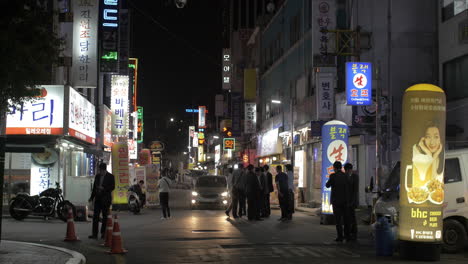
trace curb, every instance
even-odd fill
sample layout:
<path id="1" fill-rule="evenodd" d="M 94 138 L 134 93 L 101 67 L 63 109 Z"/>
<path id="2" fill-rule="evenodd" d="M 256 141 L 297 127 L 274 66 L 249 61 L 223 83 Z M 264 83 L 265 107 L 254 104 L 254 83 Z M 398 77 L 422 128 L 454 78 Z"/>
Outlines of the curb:
<path id="1" fill-rule="evenodd" d="M 71 250 L 59 247 L 52 246 L 27 242 L 14 241 L 8 240 L 1 240 L 9 243 L 20 244 L 24 244 L 39 247 L 52 249 L 66 253 L 70 255 L 72 257 L 64 264 L 86 264 L 86 260 L 85 256 L 78 252 Z"/>

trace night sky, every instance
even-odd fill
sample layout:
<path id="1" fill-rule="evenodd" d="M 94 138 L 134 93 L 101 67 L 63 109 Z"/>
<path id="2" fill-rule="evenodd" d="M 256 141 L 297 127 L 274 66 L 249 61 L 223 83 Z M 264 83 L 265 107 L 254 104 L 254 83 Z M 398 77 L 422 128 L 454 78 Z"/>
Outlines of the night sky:
<path id="1" fill-rule="evenodd" d="M 221 0 L 190 0 L 185 8 L 177 9 L 171 0 L 169 4 L 164 1 L 142 1 L 132 0 L 130 6 L 134 6 L 132 56 L 139 58 L 138 88 L 139 86 L 138 104 L 144 107 L 145 121 L 145 141 L 158 139 L 171 140 L 167 138 L 168 119 L 172 117 L 179 119 L 186 119 L 190 118 L 185 112 L 185 108 L 195 108 L 199 105 L 205 105 L 214 112 L 214 97 L 216 93 L 221 91 L 221 57 L 222 45 Z M 162 26 L 157 25 L 152 18 L 159 22 Z M 183 129 L 188 129 L 187 123 Z"/>

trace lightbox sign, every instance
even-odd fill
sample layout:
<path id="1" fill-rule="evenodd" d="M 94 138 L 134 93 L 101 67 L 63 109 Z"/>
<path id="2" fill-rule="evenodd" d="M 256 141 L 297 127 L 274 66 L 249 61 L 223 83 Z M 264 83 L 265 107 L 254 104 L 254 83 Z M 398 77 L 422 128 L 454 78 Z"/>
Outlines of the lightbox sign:
<path id="1" fill-rule="evenodd" d="M 129 108 L 128 92 L 129 86 L 129 77 L 125 75 L 112 75 L 111 84 L 111 99 L 112 121 L 112 135 L 118 137 L 128 137 L 128 130 Z"/>
<path id="2" fill-rule="evenodd" d="M 115 178 L 115 190 L 111 193 L 113 193 L 113 204 L 127 204 L 127 192 L 130 185 L 129 168 L 129 149 L 127 143 L 121 142 L 115 142 L 112 147 L 112 173 Z"/>
<path id="3" fill-rule="evenodd" d="M 347 162 L 348 154 L 348 127 L 343 121 L 333 120 L 324 124 L 322 128 L 322 214 L 332 214 L 333 210 L 331 202 L 331 189 L 325 186 L 331 174 L 334 173 L 333 166 L 333 162 L 340 161 L 343 165 Z"/>
<path id="4" fill-rule="evenodd" d="M 112 73 L 118 73 L 119 69 L 119 64 L 118 47 L 119 41 L 118 37 L 119 33 L 119 0 L 101 0 L 100 18 L 101 36 L 101 51 L 100 66 L 101 72 Z M 79 2 L 87 2 L 85 1 L 76 1 Z"/>
<path id="5" fill-rule="evenodd" d="M 306 153 L 304 150 L 295 151 L 295 153 L 294 159 L 295 159 L 294 165 L 299 168 L 298 175 L 298 187 L 301 188 L 305 187 L 307 183 L 306 182 L 307 177 L 306 176 L 306 163 L 307 161 L 306 157 Z"/>
<path id="6" fill-rule="evenodd" d="M 201 128 L 206 128 L 206 106 L 199 106 L 198 119 L 198 127 Z"/>
<path id="7" fill-rule="evenodd" d="M 247 134 L 251 134 L 256 132 L 256 103 L 247 102 L 249 103 L 245 103 L 244 116 L 244 133 Z"/>
<path id="8" fill-rule="evenodd" d="M 231 58 L 231 50 L 227 48 L 223 49 L 222 62 L 222 68 L 223 66 L 222 73 L 222 86 L 223 90 L 230 90 L 231 88 L 232 67 Z"/>
<path id="9" fill-rule="evenodd" d="M 226 150 L 235 150 L 235 138 L 224 138 L 223 141 L 223 149 Z"/>
<path id="10" fill-rule="evenodd" d="M 215 148 L 215 152 L 214 159 L 215 163 L 218 163 L 220 161 L 221 155 L 221 147 L 220 145 L 216 145 Z"/>
<path id="11" fill-rule="evenodd" d="M 137 142 L 139 143 L 143 142 L 144 132 L 143 114 L 143 107 L 139 106 L 137 108 Z"/>
<path id="12" fill-rule="evenodd" d="M 128 63 L 130 74 L 131 72 L 132 79 L 133 97 L 132 99 L 134 108 L 138 109 L 137 103 L 138 85 L 138 59 L 136 58 L 129 58 L 129 65 Z"/>
<path id="13" fill-rule="evenodd" d="M 346 89 L 347 105 L 372 105 L 372 67 L 371 63 L 363 62 L 346 62 Z"/>
<path id="14" fill-rule="evenodd" d="M 63 131 L 64 117 L 63 118 L 64 106 L 64 91 L 65 87 L 62 85 L 43 85 L 38 87 L 41 91 L 41 95 L 33 99 L 32 101 L 24 102 L 21 105 L 11 106 L 7 115 L 6 134 L 9 135 L 62 135 Z"/>
<path id="15" fill-rule="evenodd" d="M 91 103 L 84 97 L 72 88 L 70 86 L 69 95 L 69 119 L 68 123 L 69 129 L 69 135 L 89 143 L 94 144 L 96 143 L 96 129 L 95 110 L 95 106 Z"/>
<path id="16" fill-rule="evenodd" d="M 103 137 L 103 144 L 108 147 L 112 147 L 113 142 L 112 139 L 112 111 L 105 105 L 103 105 L 103 109 L 102 113 L 103 117 L 103 132 L 104 130 Z"/>
<path id="17" fill-rule="evenodd" d="M 334 101 L 335 103 L 334 96 L 334 87 L 335 73 L 318 72 L 316 77 L 317 99 L 317 115 L 318 119 L 322 119 L 329 120 L 333 118 L 334 114 Z"/>
<path id="18" fill-rule="evenodd" d="M 138 147 L 137 146 L 137 141 L 132 139 L 129 139 L 128 142 L 129 159 L 132 160 L 136 160 L 138 158 L 137 151 Z"/>
<path id="19" fill-rule="evenodd" d="M 402 108 L 402 131 L 400 181 L 400 199 L 399 226 L 398 231 L 400 240 L 416 242 L 433 242 L 438 243 L 442 242 L 444 190 L 444 170 L 445 160 L 444 156 L 446 117 L 446 99 L 443 89 L 430 84 L 417 84 L 407 89 L 404 94 Z"/>
<path id="20" fill-rule="evenodd" d="M 73 49 L 72 56 L 71 82 L 74 88 L 97 88 L 97 68 L 98 46 L 98 24 L 99 0 L 89 0 L 87 1 L 72 1 L 73 5 Z"/>

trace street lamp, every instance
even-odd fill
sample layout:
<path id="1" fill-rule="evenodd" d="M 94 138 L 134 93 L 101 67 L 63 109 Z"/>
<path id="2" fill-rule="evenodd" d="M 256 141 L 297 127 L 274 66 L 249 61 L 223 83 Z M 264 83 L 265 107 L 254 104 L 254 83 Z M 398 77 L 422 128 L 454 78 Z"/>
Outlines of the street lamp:
<path id="1" fill-rule="evenodd" d="M 174 118 L 170 118 L 170 122 L 174 122 Z"/>
<path id="2" fill-rule="evenodd" d="M 281 104 L 281 101 L 279 100 L 272 100 L 270 101 L 274 104 Z"/>

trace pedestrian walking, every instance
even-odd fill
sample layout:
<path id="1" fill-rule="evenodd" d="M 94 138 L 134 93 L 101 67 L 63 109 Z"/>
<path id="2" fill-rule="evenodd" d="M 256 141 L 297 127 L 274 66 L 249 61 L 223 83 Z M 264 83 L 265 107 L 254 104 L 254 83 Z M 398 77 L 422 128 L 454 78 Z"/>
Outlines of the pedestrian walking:
<path id="1" fill-rule="evenodd" d="M 247 172 L 246 176 L 247 180 L 246 191 L 247 198 L 248 208 L 247 212 L 248 220 L 259 220 L 257 199 L 260 192 L 260 186 L 257 175 L 256 176 L 257 172 L 254 173 L 254 166 L 250 164 L 247 168 Z"/>
<path id="2" fill-rule="evenodd" d="M 171 214 L 169 204 L 169 196 L 170 188 L 172 181 L 168 178 L 167 174 L 164 174 L 161 178 L 158 183 L 159 193 L 160 203 L 162 211 L 162 215 L 161 219 L 166 219 L 171 218 Z"/>
<path id="3" fill-rule="evenodd" d="M 335 218 L 336 224 L 337 238 L 334 240 L 337 242 L 342 242 L 345 238 L 346 240 L 350 239 L 350 232 L 347 205 L 348 207 L 349 190 L 348 179 L 346 175 L 342 172 L 342 162 L 337 161 L 333 164 L 334 172 L 330 176 L 326 184 L 327 189 L 331 187 L 331 203 L 333 207 L 333 211 Z"/>
<path id="4" fill-rule="evenodd" d="M 289 197 L 288 176 L 283 171 L 282 173 L 282 169 L 281 165 L 277 165 L 276 168 L 277 174 L 275 180 L 276 185 L 277 187 L 278 195 L 278 199 L 280 204 L 281 212 L 281 217 L 277 220 L 281 221 L 285 221 L 288 220 L 289 208 Z"/>
<path id="5" fill-rule="evenodd" d="M 233 176 L 234 178 L 233 172 L 233 168 L 228 168 L 227 184 L 229 195 L 229 204 L 225 212 L 228 217 L 230 217 L 230 211 L 231 211 L 233 207 L 233 203 L 234 199 L 233 200 L 234 195 L 233 192 L 234 188 L 233 184 L 234 186 Z M 236 214 L 233 215 L 236 216 Z"/>
<path id="6" fill-rule="evenodd" d="M 264 175 L 265 179 L 266 187 L 264 190 L 264 217 L 268 217 L 271 215 L 270 200 L 270 192 L 271 194 L 274 190 L 273 184 L 272 175 L 269 171 L 269 167 L 268 165 L 264 165 L 263 168 L 265 172 Z"/>
<path id="7" fill-rule="evenodd" d="M 99 166 L 99 171 L 95 178 L 91 195 L 89 202 L 94 201 L 94 212 L 93 217 L 92 234 L 88 237 L 91 239 L 97 239 L 99 227 L 99 222 L 101 213 L 103 221 L 102 221 L 100 233 L 101 233 L 101 238 L 103 238 L 106 230 L 106 221 L 112 201 L 112 192 L 115 188 L 115 181 L 114 177 L 111 173 L 107 172 L 107 167 L 106 163 L 101 163 Z"/>
<path id="8" fill-rule="evenodd" d="M 239 206 L 238 211 L 238 216 L 241 217 L 247 215 L 246 205 L 247 195 L 246 193 L 247 189 L 247 184 L 248 174 L 247 176 L 248 171 L 246 167 L 245 169 L 242 164 L 239 164 L 240 172 L 240 178 L 238 186 L 238 202 Z"/>
<path id="9" fill-rule="evenodd" d="M 259 218 L 263 217 L 264 215 L 264 191 L 266 188 L 266 183 L 264 173 L 264 169 L 261 167 L 259 167 L 254 169 L 259 183 L 259 191 L 256 198 L 257 204 L 257 214 Z"/>
<path id="10" fill-rule="evenodd" d="M 294 181 L 294 177 L 293 166 L 290 164 L 285 165 L 287 173 L 288 179 L 288 188 L 289 198 L 288 203 L 289 201 L 288 208 L 288 219 L 291 220 L 292 220 L 292 215 L 294 214 L 295 210 L 295 196 L 294 189 L 295 191 Z"/>
<path id="11" fill-rule="evenodd" d="M 359 204 L 359 176 L 353 170 L 353 165 L 350 163 L 346 163 L 344 166 L 346 176 L 348 177 L 349 196 L 348 201 L 349 199 L 348 211 L 350 230 L 350 236 L 348 240 L 353 241 L 357 240 L 357 223 L 355 211 Z"/>

